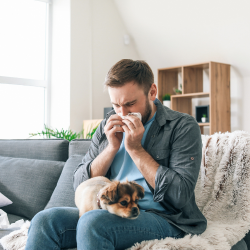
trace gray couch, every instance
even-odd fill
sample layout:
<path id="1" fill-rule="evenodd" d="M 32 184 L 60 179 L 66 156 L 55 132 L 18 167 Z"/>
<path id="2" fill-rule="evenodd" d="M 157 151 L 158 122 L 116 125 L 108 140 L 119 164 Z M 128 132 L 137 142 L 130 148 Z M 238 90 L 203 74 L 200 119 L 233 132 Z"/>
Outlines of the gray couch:
<path id="1" fill-rule="evenodd" d="M 74 140 L 69 143 L 67 140 L 53 139 L 40 139 L 38 140 L 28 139 L 26 140 L 0 140 L 0 191 L 11 200 L 13 201 L 13 204 L 2 208 L 8 215 L 10 223 L 20 219 L 31 220 L 39 211 L 53 207 L 75 207 L 74 198 L 74 192 L 72 180 L 74 170 L 81 161 L 83 156 L 87 151 L 90 144 L 90 140 Z M 250 250 L 250 237 L 248 233 L 246 237 L 235 245 L 231 250 Z M 14 230 L 0 230 L 0 238 L 8 234 Z M 1 245 L 0 250 L 4 250 Z"/>

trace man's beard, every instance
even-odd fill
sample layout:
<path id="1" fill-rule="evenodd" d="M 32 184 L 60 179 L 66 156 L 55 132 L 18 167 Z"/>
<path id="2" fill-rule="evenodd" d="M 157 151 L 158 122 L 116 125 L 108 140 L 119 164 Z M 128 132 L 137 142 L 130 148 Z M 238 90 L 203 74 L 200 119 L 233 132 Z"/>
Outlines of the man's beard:
<path id="1" fill-rule="evenodd" d="M 148 120 L 151 115 L 152 111 L 152 108 L 149 102 L 148 98 L 146 98 L 146 102 L 145 107 L 146 105 L 145 109 L 145 113 L 143 114 L 142 115 L 142 124 L 144 125 Z"/>

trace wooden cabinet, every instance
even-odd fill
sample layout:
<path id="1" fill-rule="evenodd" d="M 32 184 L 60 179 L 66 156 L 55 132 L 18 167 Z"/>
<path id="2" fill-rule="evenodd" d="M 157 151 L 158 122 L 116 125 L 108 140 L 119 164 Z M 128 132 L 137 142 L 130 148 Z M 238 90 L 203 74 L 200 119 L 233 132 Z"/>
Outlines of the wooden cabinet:
<path id="1" fill-rule="evenodd" d="M 230 65 L 216 62 L 208 62 L 199 64 L 176 67 L 158 69 L 158 94 L 159 100 L 162 100 L 163 95 L 167 94 L 171 94 L 171 109 L 177 111 L 184 113 L 193 114 L 192 99 L 195 98 L 199 98 L 208 97 L 209 101 L 209 123 L 199 123 L 202 135 L 203 133 L 204 126 L 209 126 L 209 133 L 213 134 L 216 132 L 224 132 L 228 131 L 231 132 L 230 111 Z M 209 85 L 204 92 L 204 71 L 208 76 L 208 83 Z M 178 88 L 181 83 L 182 85 L 182 94 L 176 95 L 173 89 Z"/>

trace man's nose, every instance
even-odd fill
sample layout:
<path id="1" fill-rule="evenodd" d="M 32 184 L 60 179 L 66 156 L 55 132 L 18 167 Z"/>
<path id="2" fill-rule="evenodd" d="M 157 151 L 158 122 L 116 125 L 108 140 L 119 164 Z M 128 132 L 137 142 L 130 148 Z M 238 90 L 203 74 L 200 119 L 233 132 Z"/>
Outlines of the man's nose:
<path id="1" fill-rule="evenodd" d="M 120 108 L 120 112 L 122 116 L 125 116 L 129 114 L 127 113 L 129 113 L 125 107 L 121 106 Z"/>

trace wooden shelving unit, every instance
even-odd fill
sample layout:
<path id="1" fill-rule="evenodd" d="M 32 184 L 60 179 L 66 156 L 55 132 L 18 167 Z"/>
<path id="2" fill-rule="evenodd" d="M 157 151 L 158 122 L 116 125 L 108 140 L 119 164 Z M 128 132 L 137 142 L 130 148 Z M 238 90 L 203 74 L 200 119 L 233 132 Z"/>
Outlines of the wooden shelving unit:
<path id="1" fill-rule="evenodd" d="M 162 96 L 166 94 L 171 94 L 171 109 L 192 115 L 192 98 L 198 98 L 209 97 L 209 123 L 199 123 L 202 135 L 204 130 L 204 126 L 209 126 L 210 135 L 216 132 L 224 132 L 228 131 L 231 132 L 230 113 L 230 65 L 216 62 L 208 62 L 199 64 L 176 67 L 158 69 L 158 97 L 162 102 Z M 209 72 L 209 92 L 203 92 L 203 71 L 205 70 Z M 182 94 L 178 95 L 174 94 L 173 88 L 178 88 L 178 75 L 180 79 L 181 74 Z"/>

